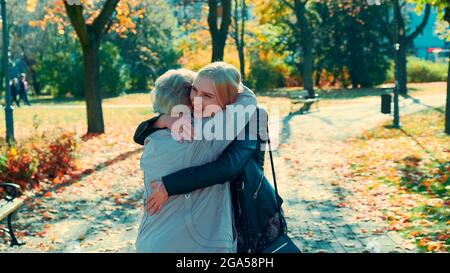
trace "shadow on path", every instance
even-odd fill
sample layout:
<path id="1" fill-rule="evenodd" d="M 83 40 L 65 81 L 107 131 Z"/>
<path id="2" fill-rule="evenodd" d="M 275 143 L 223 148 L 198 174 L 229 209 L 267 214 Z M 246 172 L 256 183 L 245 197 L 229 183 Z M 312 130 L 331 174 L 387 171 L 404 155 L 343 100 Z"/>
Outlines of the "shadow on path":
<path id="1" fill-rule="evenodd" d="M 421 100 L 410 95 L 405 95 L 407 96 L 402 96 L 407 99 L 411 99 L 413 102 L 413 103 L 421 105 L 429 109 L 431 109 L 441 113 L 445 113 L 445 111 L 437 107 L 423 103 Z"/>
<path id="2" fill-rule="evenodd" d="M 43 197 L 47 192 L 54 192 L 61 188 L 69 186 L 79 181 L 96 172 L 98 172 L 114 164 L 124 160 L 134 155 L 143 151 L 143 148 L 137 148 L 137 149 L 130 151 L 122 153 L 117 156 L 116 157 L 101 163 L 97 165 L 93 168 L 85 169 L 81 173 L 73 175 L 70 179 L 61 183 L 57 184 L 49 189 L 44 191 L 37 194 L 32 197 L 26 199 L 31 199 Z"/>

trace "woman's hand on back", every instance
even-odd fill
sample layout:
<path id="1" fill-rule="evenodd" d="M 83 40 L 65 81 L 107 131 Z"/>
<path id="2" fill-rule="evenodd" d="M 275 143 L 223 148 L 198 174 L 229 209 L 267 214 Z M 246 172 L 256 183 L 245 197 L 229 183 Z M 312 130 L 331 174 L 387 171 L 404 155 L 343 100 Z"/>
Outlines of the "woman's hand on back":
<path id="1" fill-rule="evenodd" d="M 152 193 L 149 198 L 147 202 L 147 211 L 152 215 L 156 214 L 157 213 L 162 209 L 169 198 L 168 194 L 165 188 L 163 183 L 160 181 L 154 181 L 149 185 L 152 189 Z"/>

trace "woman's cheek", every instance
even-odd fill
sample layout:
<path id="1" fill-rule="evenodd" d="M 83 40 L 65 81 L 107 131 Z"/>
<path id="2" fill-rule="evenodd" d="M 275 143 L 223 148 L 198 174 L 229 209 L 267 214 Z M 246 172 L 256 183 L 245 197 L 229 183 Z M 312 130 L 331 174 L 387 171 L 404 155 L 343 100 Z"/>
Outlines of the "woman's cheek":
<path id="1" fill-rule="evenodd" d="M 190 98 L 191 104 L 194 104 L 194 100 L 195 96 L 194 91 L 191 91 L 190 94 Z"/>

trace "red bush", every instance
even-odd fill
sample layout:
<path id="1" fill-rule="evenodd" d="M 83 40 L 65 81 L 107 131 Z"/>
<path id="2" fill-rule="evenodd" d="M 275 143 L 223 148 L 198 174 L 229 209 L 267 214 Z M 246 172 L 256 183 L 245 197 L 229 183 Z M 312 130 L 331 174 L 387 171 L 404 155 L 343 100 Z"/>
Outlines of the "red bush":
<path id="1" fill-rule="evenodd" d="M 65 174 L 69 174 L 75 169 L 73 153 L 75 149 L 76 143 L 73 134 L 64 133 L 60 138 L 58 138 L 48 146 L 46 150 L 36 148 L 38 163 L 36 174 L 36 178 L 39 180 L 47 179 L 51 180 L 55 182 L 60 181 Z"/>
<path id="2" fill-rule="evenodd" d="M 76 146 L 76 142 L 73 134 L 65 133 L 58 137 L 50 141 L 42 140 L 38 143 L 32 143 L 28 149 L 26 145 L 9 148 L 4 148 L 2 154 L 0 154 L 0 182 L 11 182 L 19 184 L 22 189 L 33 187 L 38 185 L 40 181 L 48 180 L 55 182 L 59 182 L 66 174 L 70 174 L 75 170 L 74 157 L 74 153 Z"/>

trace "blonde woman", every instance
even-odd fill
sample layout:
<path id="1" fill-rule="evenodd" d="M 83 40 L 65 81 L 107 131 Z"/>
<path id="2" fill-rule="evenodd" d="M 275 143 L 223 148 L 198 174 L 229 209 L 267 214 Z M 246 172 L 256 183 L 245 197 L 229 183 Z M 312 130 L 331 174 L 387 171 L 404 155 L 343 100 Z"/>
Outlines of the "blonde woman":
<path id="1" fill-rule="evenodd" d="M 190 71 L 184 69 L 168 71 L 156 81 L 154 93 L 154 110 L 162 114 L 170 114 L 175 107 L 188 108 L 195 111 L 194 99 L 198 96 L 199 88 L 204 95 L 198 107 L 208 111 L 202 111 L 201 122 L 204 124 L 209 122 L 222 121 L 227 125 L 232 123 L 233 134 L 231 138 L 218 137 L 211 132 L 205 132 L 203 136 L 192 141 L 182 143 L 173 138 L 171 131 L 167 129 L 155 132 L 146 138 L 144 152 L 141 159 L 141 167 L 144 171 L 145 199 L 146 210 L 140 226 L 136 243 L 136 252 L 180 252 L 184 253 L 207 252 L 231 253 L 237 251 L 237 244 L 236 235 L 233 223 L 233 210 L 229 183 L 219 184 L 193 191 L 183 195 L 172 195 L 164 204 L 155 215 L 148 213 L 155 207 L 148 203 L 149 197 L 157 187 L 154 185 L 164 176 L 189 167 L 202 165 L 215 160 L 244 128 L 250 118 L 256 111 L 256 98 L 253 92 L 243 87 L 238 70 L 232 66 L 224 63 L 216 63 L 202 69 L 197 75 Z M 249 115 L 236 118 L 245 119 L 244 123 L 235 121 L 237 113 L 225 108 L 231 105 L 238 105 L 250 108 Z"/>

